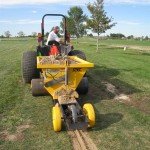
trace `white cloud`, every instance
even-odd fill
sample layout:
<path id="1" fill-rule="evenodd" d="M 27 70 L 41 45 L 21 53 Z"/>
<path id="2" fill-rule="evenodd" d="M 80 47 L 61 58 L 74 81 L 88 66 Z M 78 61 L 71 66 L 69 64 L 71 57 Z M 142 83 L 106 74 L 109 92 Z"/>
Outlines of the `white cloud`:
<path id="1" fill-rule="evenodd" d="M 0 24 L 10 24 L 12 22 L 9 20 L 0 20 Z"/>
<path id="2" fill-rule="evenodd" d="M 35 14 L 38 12 L 34 10 L 31 12 Z"/>
<path id="3" fill-rule="evenodd" d="M 134 21 L 129 21 L 121 20 L 119 21 L 115 21 L 119 24 L 130 25 L 140 25 L 142 23 Z"/>
<path id="4" fill-rule="evenodd" d="M 91 2 L 91 3 L 95 1 L 96 0 L 0 0 L 0 7 L 4 6 L 13 5 L 19 5 L 23 4 L 28 5 L 35 5 L 55 3 L 60 3 L 66 5 L 83 5 L 89 3 L 87 2 Z M 105 3 L 110 4 L 150 4 L 150 0 L 104 0 Z"/>
<path id="5" fill-rule="evenodd" d="M 150 4 L 150 0 L 104 0 L 107 2 L 105 3 L 118 4 L 146 4 L 144 5 L 149 4 Z"/>
<path id="6" fill-rule="evenodd" d="M 23 24 L 40 24 L 41 22 L 41 20 L 32 20 L 26 19 L 23 19 L 19 20 L 0 20 L 0 23 L 3 24 L 8 24 L 13 25 L 18 24 L 16 25 Z"/>
<path id="7" fill-rule="evenodd" d="M 20 25 L 33 24 L 41 24 L 41 21 L 43 20 L 35 20 L 25 19 L 22 19 L 18 20 L 0 20 L 0 24 L 4 24 L 7 25 L 5 24 L 14 25 Z M 62 19 L 57 19 L 56 21 L 56 19 L 52 21 L 45 21 L 45 24 L 56 23 L 60 22 L 61 20 Z"/>
<path id="8" fill-rule="evenodd" d="M 30 5 L 38 5 L 42 4 L 55 3 L 59 3 L 67 5 L 82 5 L 87 3 L 91 1 L 91 0 L 70 0 L 72 1 L 68 0 L 0 0 L 0 5 L 19 5 L 23 4 Z M 93 1 L 95 0 L 92 0 Z"/>

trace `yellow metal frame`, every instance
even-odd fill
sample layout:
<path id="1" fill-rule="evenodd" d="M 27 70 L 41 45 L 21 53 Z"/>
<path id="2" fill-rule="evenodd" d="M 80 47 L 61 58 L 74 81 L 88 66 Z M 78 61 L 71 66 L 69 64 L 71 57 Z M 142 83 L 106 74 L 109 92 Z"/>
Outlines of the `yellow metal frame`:
<path id="1" fill-rule="evenodd" d="M 77 57 L 78 56 L 69 56 L 71 59 L 76 61 L 80 63 L 76 64 L 72 64 L 68 65 L 68 68 L 93 68 L 94 66 L 94 64 L 86 61 Z M 41 58 L 46 57 L 44 56 L 38 56 L 37 59 L 37 68 L 42 69 L 59 69 L 67 67 L 66 66 L 66 64 L 63 65 L 59 64 L 45 64 L 43 65 L 39 63 Z"/>
<path id="2" fill-rule="evenodd" d="M 93 68 L 94 66 L 94 64 L 81 59 L 76 56 L 67 56 L 71 59 L 79 63 L 71 64 L 66 64 L 68 63 L 60 64 L 40 64 L 40 59 L 44 58 L 42 57 L 48 57 L 46 56 L 38 56 L 37 59 L 37 67 L 38 69 L 42 69 L 42 73 L 44 77 L 44 83 L 50 82 L 52 81 L 56 82 L 56 83 L 51 86 L 45 87 L 48 92 L 52 95 L 53 99 L 58 99 L 58 95 L 56 94 L 59 90 L 64 89 L 66 90 L 65 81 L 66 80 L 64 80 L 57 82 L 57 80 L 61 79 L 59 78 L 64 78 L 65 74 L 65 69 L 67 66 L 68 70 L 68 89 L 76 90 L 76 89 L 79 84 L 85 73 L 88 68 Z M 47 69 L 50 72 L 49 74 L 47 71 Z"/>

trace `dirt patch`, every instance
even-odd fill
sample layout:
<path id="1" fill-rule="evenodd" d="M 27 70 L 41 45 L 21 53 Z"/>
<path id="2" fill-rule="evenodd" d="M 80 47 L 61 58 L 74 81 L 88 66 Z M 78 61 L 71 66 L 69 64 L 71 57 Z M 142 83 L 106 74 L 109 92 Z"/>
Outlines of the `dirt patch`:
<path id="1" fill-rule="evenodd" d="M 112 84 L 108 82 L 102 82 L 106 87 L 107 91 L 108 91 L 113 94 L 115 95 L 114 99 L 119 101 L 122 102 L 129 102 L 130 100 L 129 96 L 123 93 L 120 93 L 118 89 Z"/>
<path id="2" fill-rule="evenodd" d="M 107 91 L 111 92 L 113 94 L 118 95 L 119 92 L 118 91 L 115 86 L 110 83 L 106 82 L 102 82 L 106 87 Z"/>
<path id="3" fill-rule="evenodd" d="M 123 101 L 130 102 L 130 100 L 129 96 L 128 96 L 124 94 L 118 94 L 120 95 L 116 95 L 114 99 L 117 100 L 119 100 L 121 103 Z"/>
<path id="4" fill-rule="evenodd" d="M 140 50 L 145 51 L 150 51 L 150 46 L 142 46 L 128 45 L 119 45 L 115 44 L 113 45 L 109 45 L 112 47 L 116 47 L 121 48 L 125 50 L 128 49 Z M 126 49 L 124 49 L 124 48 L 125 48 Z"/>
<path id="5" fill-rule="evenodd" d="M 150 114 L 149 106 L 148 105 L 148 101 L 150 101 L 146 99 L 144 100 L 138 101 L 133 99 L 133 97 L 132 99 L 130 95 L 127 95 L 123 93 L 120 93 L 118 89 L 112 84 L 108 82 L 102 82 L 106 87 L 107 91 L 108 91 L 113 94 L 115 95 L 114 98 L 114 100 L 116 100 L 129 106 L 134 107 L 147 114 Z"/>
<path id="6" fill-rule="evenodd" d="M 136 101 L 138 100 L 133 100 L 127 103 L 125 103 L 129 106 L 134 107 L 145 113 L 150 115 L 150 99 L 142 99 L 144 100 Z"/>
<path id="7" fill-rule="evenodd" d="M 8 141 L 15 141 L 22 140 L 24 138 L 24 134 L 22 132 L 27 129 L 31 127 L 31 126 L 27 124 L 25 125 L 21 125 L 17 127 L 16 132 L 12 134 L 13 133 L 10 133 L 6 130 L 5 130 L 1 132 L 0 131 L 0 136 L 3 140 Z"/>

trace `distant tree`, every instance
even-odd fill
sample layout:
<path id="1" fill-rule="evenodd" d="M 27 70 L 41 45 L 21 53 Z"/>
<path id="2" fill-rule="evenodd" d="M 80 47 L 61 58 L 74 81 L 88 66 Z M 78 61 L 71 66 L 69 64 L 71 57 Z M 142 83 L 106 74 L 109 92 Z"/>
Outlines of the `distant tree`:
<path id="1" fill-rule="evenodd" d="M 49 34 L 49 32 L 46 32 L 45 35 L 47 38 Z"/>
<path id="2" fill-rule="evenodd" d="M 35 38 L 37 36 L 37 32 L 32 32 L 32 36 Z"/>
<path id="3" fill-rule="evenodd" d="M 131 35 L 126 38 L 128 39 L 134 39 L 134 37 L 135 36 Z"/>
<path id="4" fill-rule="evenodd" d="M 9 38 L 11 36 L 10 31 L 5 31 L 4 35 L 5 33 L 5 37 Z"/>
<path id="5" fill-rule="evenodd" d="M 76 35 L 76 31 L 74 30 L 75 28 L 74 22 L 73 21 L 71 17 L 70 19 L 67 15 L 66 17 L 67 21 L 67 29 L 70 33 L 72 35 Z M 64 30 L 64 20 L 62 20 L 62 23 L 61 21 L 60 26 L 62 29 L 61 33 L 65 32 L 64 31 L 63 28 Z"/>
<path id="6" fill-rule="evenodd" d="M 84 22 L 86 21 L 87 17 L 83 12 L 82 8 L 78 6 L 74 6 L 73 8 L 72 6 L 68 12 L 68 16 L 66 16 L 67 20 L 67 28 L 68 30 L 71 34 L 76 36 L 77 40 L 78 43 L 78 39 L 81 35 L 82 36 L 86 33 L 85 28 Z M 64 24 L 62 20 L 60 27 L 61 25 L 61 28 L 64 28 Z"/>
<path id="7" fill-rule="evenodd" d="M 5 36 L 3 35 L 1 35 L 0 38 L 5 38 Z"/>
<path id="8" fill-rule="evenodd" d="M 144 38 L 144 36 L 141 36 L 141 40 L 145 39 Z"/>
<path id="9" fill-rule="evenodd" d="M 87 6 L 87 7 L 91 14 L 91 18 L 89 19 L 88 19 L 87 23 L 87 27 L 93 31 L 93 32 L 97 33 L 98 36 L 97 41 L 97 48 L 96 52 L 98 52 L 99 40 L 99 36 L 101 33 L 105 33 L 106 30 L 111 29 L 114 25 L 115 27 L 116 23 L 111 23 L 113 20 L 112 16 L 111 18 L 107 17 L 106 13 L 104 9 L 104 0 L 96 0 L 93 4 L 89 3 Z"/>
<path id="10" fill-rule="evenodd" d="M 117 34 L 113 33 L 109 35 L 111 36 L 110 37 L 114 39 L 120 39 L 124 37 L 126 36 L 120 33 L 115 33 Z"/>
<path id="11" fill-rule="evenodd" d="M 147 36 L 145 36 L 145 40 L 149 40 L 149 37 Z"/>
<path id="12" fill-rule="evenodd" d="M 23 31 L 20 31 L 17 33 L 19 37 L 24 37 L 25 35 Z"/>
<path id="13" fill-rule="evenodd" d="M 87 35 L 90 37 L 93 37 L 93 34 L 91 33 Z"/>
<path id="14" fill-rule="evenodd" d="M 110 35 L 107 35 L 107 39 L 111 38 L 110 37 Z"/>

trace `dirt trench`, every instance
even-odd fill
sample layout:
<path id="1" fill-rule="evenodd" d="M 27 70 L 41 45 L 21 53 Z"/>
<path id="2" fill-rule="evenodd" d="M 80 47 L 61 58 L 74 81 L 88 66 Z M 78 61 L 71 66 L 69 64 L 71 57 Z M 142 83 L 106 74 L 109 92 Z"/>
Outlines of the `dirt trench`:
<path id="1" fill-rule="evenodd" d="M 98 150 L 96 146 L 93 142 L 92 140 L 88 135 L 86 131 L 78 130 L 74 130 L 76 131 L 68 131 L 69 136 L 70 135 L 72 142 L 74 150 Z"/>
<path id="2" fill-rule="evenodd" d="M 101 82 L 106 86 L 106 90 L 111 93 L 115 95 L 114 100 L 116 100 L 129 106 L 134 107 L 143 112 L 146 114 L 150 114 L 150 111 L 147 104 L 149 100 L 147 99 L 146 99 L 139 101 L 133 100 L 131 96 L 129 95 L 123 94 L 125 93 L 120 93 L 118 89 L 112 84 L 106 81 Z"/>

